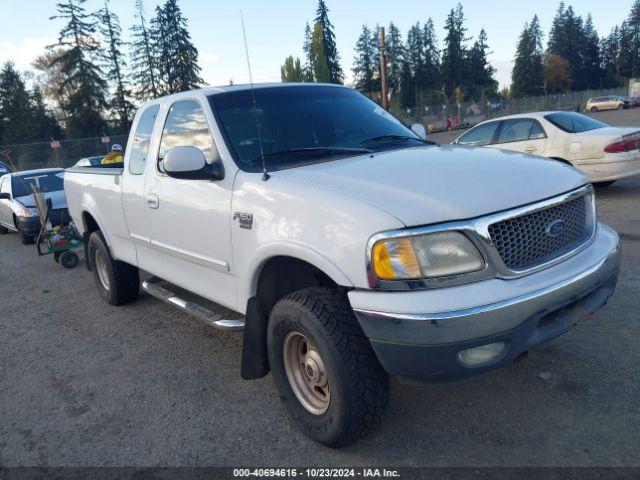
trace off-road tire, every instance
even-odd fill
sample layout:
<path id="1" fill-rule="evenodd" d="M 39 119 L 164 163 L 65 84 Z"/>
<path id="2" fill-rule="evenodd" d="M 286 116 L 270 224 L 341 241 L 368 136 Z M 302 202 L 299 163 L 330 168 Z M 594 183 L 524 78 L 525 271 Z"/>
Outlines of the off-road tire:
<path id="1" fill-rule="evenodd" d="M 373 431 L 379 424 L 388 403 L 389 393 L 389 379 L 376 357 L 368 340 L 364 335 L 343 293 L 325 287 L 314 287 L 298 291 L 286 296 L 275 305 L 270 314 L 267 336 L 268 354 L 275 385 L 292 419 L 305 434 L 328 447 L 341 447 L 352 443 Z M 290 332 L 300 332 L 314 345 L 321 356 L 328 376 L 331 396 L 327 410 L 319 415 L 313 414 L 303 406 L 297 398 L 287 377 L 283 352 L 285 339 Z"/>
<path id="2" fill-rule="evenodd" d="M 114 260 L 111 255 L 109 249 L 103 236 L 99 231 L 95 231 L 90 235 L 88 247 L 89 260 L 96 285 L 102 297 L 109 303 L 113 305 L 121 305 L 132 301 L 138 298 L 140 286 L 139 272 L 137 268 L 120 261 Z M 105 267 L 104 271 L 108 279 L 108 287 L 104 285 L 100 278 L 96 264 L 96 255 L 98 251 L 105 261 Z"/>

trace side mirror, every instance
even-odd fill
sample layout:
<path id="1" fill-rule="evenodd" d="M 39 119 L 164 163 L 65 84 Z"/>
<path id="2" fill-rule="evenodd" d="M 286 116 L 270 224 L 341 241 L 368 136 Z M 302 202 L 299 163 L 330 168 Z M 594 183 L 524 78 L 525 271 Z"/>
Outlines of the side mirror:
<path id="1" fill-rule="evenodd" d="M 10 194 L 5 192 L 6 193 L 0 193 L 0 200 L 11 200 L 11 196 Z"/>
<path id="2" fill-rule="evenodd" d="M 421 139 L 426 139 L 427 133 L 425 128 L 422 124 L 416 123 L 411 126 L 411 130 L 418 135 Z"/>
<path id="3" fill-rule="evenodd" d="M 217 159 L 212 164 L 207 164 L 205 156 L 200 149 L 192 146 L 180 146 L 169 150 L 166 154 L 163 162 L 165 173 L 172 178 L 191 180 L 220 180 L 224 178 L 224 169 L 221 160 Z"/>

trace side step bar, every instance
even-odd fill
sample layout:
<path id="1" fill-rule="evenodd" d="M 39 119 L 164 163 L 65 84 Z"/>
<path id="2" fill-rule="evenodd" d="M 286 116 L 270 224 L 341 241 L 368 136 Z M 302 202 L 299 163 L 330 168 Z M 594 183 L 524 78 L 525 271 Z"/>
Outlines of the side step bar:
<path id="1" fill-rule="evenodd" d="M 221 315 L 196 303 L 187 301 L 179 297 L 173 292 L 157 284 L 161 280 L 155 277 L 153 277 L 142 282 L 142 289 L 150 295 L 175 307 L 209 324 L 217 329 L 225 331 L 243 331 L 245 323 L 243 319 L 226 319 Z"/>

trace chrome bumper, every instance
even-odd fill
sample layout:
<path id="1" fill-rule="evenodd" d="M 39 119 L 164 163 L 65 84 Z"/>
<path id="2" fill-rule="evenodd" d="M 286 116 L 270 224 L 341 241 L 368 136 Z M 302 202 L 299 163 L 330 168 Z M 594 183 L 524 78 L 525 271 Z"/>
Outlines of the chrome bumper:
<path id="1" fill-rule="evenodd" d="M 349 295 L 356 316 L 385 368 L 392 373 L 420 376 L 418 371 L 404 372 L 405 361 L 398 357 L 407 354 L 412 357 L 418 356 L 418 364 L 428 357 L 431 364 L 422 369 L 427 375 L 442 373 L 442 368 L 434 369 L 434 353 L 423 348 L 434 347 L 447 357 L 458 351 L 494 338 L 500 338 L 512 342 L 511 352 L 503 360 L 510 358 L 529 348 L 555 337 L 567 331 L 571 325 L 603 306 L 614 291 L 620 263 L 620 248 L 617 234 L 606 226 L 600 225 L 593 243 L 577 255 L 544 271 L 517 280 L 499 280 L 487 288 L 473 284 L 441 290 L 441 296 L 447 296 L 443 290 L 457 289 L 454 294 L 458 302 L 470 301 L 469 296 L 499 296 L 505 293 L 495 290 L 500 284 L 505 292 L 520 291 L 528 282 L 532 288 L 543 283 L 547 285 L 502 300 L 465 308 L 430 313 L 394 312 L 364 308 L 360 305 L 368 298 L 352 291 Z M 397 293 L 377 293 L 386 296 L 387 304 L 402 301 Z M 434 298 L 438 290 L 432 290 L 427 293 L 413 292 L 423 298 Z M 411 292 L 404 293 L 406 301 L 410 299 Z M 457 369 L 451 365 L 443 370 Z M 548 281 L 555 276 L 556 282 Z M 415 357 L 411 365 L 415 368 Z"/>

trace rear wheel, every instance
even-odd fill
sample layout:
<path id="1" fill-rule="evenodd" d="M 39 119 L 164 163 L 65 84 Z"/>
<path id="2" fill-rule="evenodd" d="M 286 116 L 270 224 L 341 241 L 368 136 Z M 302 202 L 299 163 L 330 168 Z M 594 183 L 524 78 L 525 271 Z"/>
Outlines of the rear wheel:
<path id="1" fill-rule="evenodd" d="M 100 232 L 97 231 L 92 233 L 89 239 L 88 249 L 90 265 L 93 273 L 95 283 L 103 298 L 109 303 L 113 305 L 120 305 L 135 300 L 139 295 L 139 273 L 137 268 L 123 262 L 115 260 L 112 258 L 104 238 Z"/>
<path id="2" fill-rule="evenodd" d="M 75 252 L 71 251 L 65 251 L 60 254 L 59 262 L 62 266 L 67 269 L 73 269 L 78 265 L 79 261 L 79 257 Z"/>
<path id="3" fill-rule="evenodd" d="M 597 112 L 598 110 L 599 109 L 595 106 L 592 106 L 590 110 L 592 112 Z"/>
<path id="4" fill-rule="evenodd" d="M 617 107 L 617 110 L 622 110 L 624 109 L 624 105 L 623 104 L 619 104 Z"/>
<path id="5" fill-rule="evenodd" d="M 364 335 L 343 294 L 332 289 L 315 287 L 295 292 L 286 296 L 275 305 L 270 316 L 268 328 L 268 352 L 275 385 L 292 419 L 305 434 L 317 441 L 331 447 L 338 447 L 350 444 L 374 430 L 380 422 L 388 401 L 389 389 L 388 376 L 379 363 L 368 340 Z"/>

